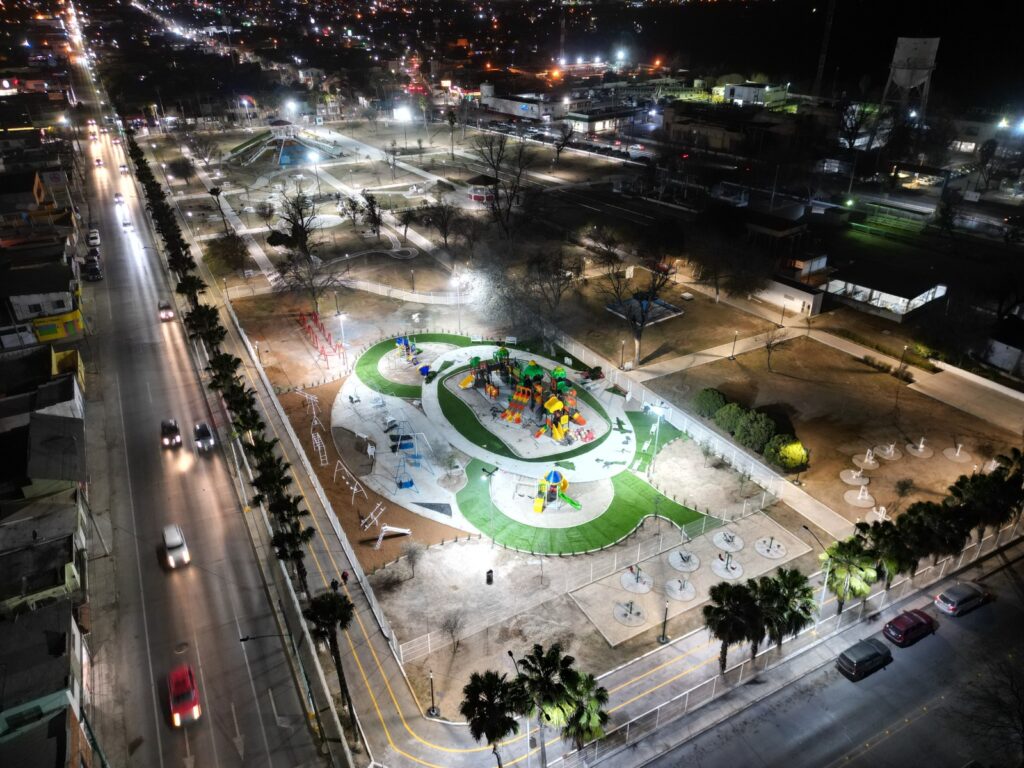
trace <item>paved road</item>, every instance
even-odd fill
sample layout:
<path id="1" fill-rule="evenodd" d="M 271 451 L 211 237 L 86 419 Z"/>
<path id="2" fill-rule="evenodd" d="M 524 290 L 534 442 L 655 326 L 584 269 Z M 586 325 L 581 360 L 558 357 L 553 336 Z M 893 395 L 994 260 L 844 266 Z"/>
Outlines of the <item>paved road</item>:
<path id="1" fill-rule="evenodd" d="M 102 390 L 106 454 L 89 458 L 96 476 L 107 474 L 110 486 L 118 601 L 116 615 L 99 615 L 96 621 L 117 623 L 116 650 L 104 649 L 103 658 L 115 665 L 116 702 L 96 700 L 98 715 L 124 708 L 123 739 L 111 738 L 103 745 L 114 764 L 145 766 L 295 766 L 316 764 L 316 755 L 253 556 L 225 460 L 220 452 L 199 456 L 189 440 L 192 422 L 199 419 L 214 422 L 187 350 L 188 341 L 179 321 L 161 323 L 156 304 L 171 293 L 131 179 L 117 170 L 125 155 L 108 134 L 86 146 L 87 182 L 93 226 L 100 230 L 106 280 L 85 286 L 86 313 L 94 333 L 88 344 L 99 375 L 91 383 Z M 203 713 L 199 722 L 178 730 L 170 726 L 165 679 L 169 668 L 184 661 L 192 664 L 198 677 Z M 160 563 L 161 527 L 171 522 L 182 525 L 193 559 L 191 567 L 169 572 Z M 177 452 L 160 449 L 159 420 L 174 416 L 183 427 L 185 445 Z M 96 92 L 89 87 L 84 71 L 78 70 L 76 87 L 100 124 Z M 117 733 L 117 724 L 100 722 L 101 732 Z M 125 206 L 114 205 L 114 192 L 124 194 Z M 242 635 L 267 636 L 242 645 Z M 102 158 L 105 166 L 97 169 L 94 158 Z"/>
<path id="2" fill-rule="evenodd" d="M 901 768 L 918 765 L 957 768 L 976 758 L 986 764 L 992 757 L 971 741 L 963 726 L 964 718 L 956 716 L 958 694 L 990 659 L 1007 660 L 1024 650 L 1019 630 L 1024 623 L 1023 561 L 1002 564 L 1003 568 L 986 581 L 998 598 L 993 603 L 957 619 L 941 617 L 939 632 L 906 649 L 894 648 L 894 664 L 856 684 L 847 681 L 830 665 L 770 697 L 725 724 L 702 735 L 648 765 L 657 768 L 692 766 L 697 768 L 777 766 L 819 768 L 842 765 L 869 768 Z"/>

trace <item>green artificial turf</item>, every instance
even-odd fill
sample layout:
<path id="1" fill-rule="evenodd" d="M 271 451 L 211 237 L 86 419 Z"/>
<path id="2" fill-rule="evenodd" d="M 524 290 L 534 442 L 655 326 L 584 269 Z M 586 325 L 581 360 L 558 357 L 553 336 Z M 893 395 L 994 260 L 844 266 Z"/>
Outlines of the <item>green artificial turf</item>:
<path id="1" fill-rule="evenodd" d="M 447 380 L 460 377 L 469 370 L 469 366 L 463 366 L 446 375 L 438 384 L 438 401 L 444 416 L 462 436 L 479 446 L 502 457 L 533 463 L 548 463 L 569 459 L 589 452 L 601 444 L 612 434 L 611 430 L 591 442 L 552 456 L 536 458 L 521 457 L 509 448 L 499 437 L 480 422 L 475 412 L 462 400 L 445 386 Z M 610 422 L 608 415 L 596 400 L 588 393 L 582 390 L 577 390 L 578 397 L 588 403 L 605 422 Z M 495 402 L 496 406 L 504 407 L 508 402 L 504 400 Z"/>
<path id="2" fill-rule="evenodd" d="M 229 150 L 229 154 L 234 154 L 265 140 L 271 136 L 271 132 L 267 131 L 257 134 L 246 141 Z"/>
<path id="3" fill-rule="evenodd" d="M 391 338 L 382 341 L 370 347 L 356 362 L 355 371 L 360 380 L 371 389 L 384 394 L 409 399 L 419 399 L 422 394 L 422 386 L 398 383 L 385 378 L 380 372 L 378 365 L 383 356 L 395 348 L 395 340 Z M 425 333 L 412 336 L 416 343 L 425 343 L 429 342 L 450 344 L 457 347 L 468 346 L 472 343 L 468 337 L 451 334 Z"/>
<path id="4" fill-rule="evenodd" d="M 646 472 L 655 450 L 654 441 L 654 428 L 657 418 L 653 413 L 641 411 L 627 411 L 627 415 L 634 429 L 637 449 L 631 468 L 640 473 Z M 660 453 L 662 448 L 675 439 L 685 437 L 682 431 L 672 425 L 666 420 L 662 418 L 657 441 L 657 449 Z M 649 438 L 651 442 L 646 451 L 642 450 Z"/>
<path id="5" fill-rule="evenodd" d="M 527 552 L 553 555 L 582 553 L 611 545 L 631 533 L 645 516 L 653 514 L 656 506 L 658 514 L 681 527 L 700 520 L 702 515 L 696 511 L 676 503 L 630 472 L 622 472 L 612 478 L 615 494 L 610 507 L 595 520 L 570 528 L 544 528 L 525 525 L 509 518 L 491 503 L 488 483 L 482 471 L 492 467 L 474 459 L 466 469 L 468 480 L 466 487 L 457 493 L 457 503 L 464 516 L 484 534 L 503 546 Z M 525 509 L 532 509 L 532 497 L 521 501 Z M 566 494 L 573 498 L 573 488 L 570 484 Z M 542 521 L 542 515 L 537 515 L 538 521 Z"/>

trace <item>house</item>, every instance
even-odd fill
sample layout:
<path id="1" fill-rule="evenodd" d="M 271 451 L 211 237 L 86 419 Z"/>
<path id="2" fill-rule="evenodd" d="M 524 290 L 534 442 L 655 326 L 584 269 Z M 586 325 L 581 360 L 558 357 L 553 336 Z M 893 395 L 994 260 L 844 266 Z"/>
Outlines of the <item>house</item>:
<path id="1" fill-rule="evenodd" d="M 80 338 L 84 331 L 84 323 L 80 306 L 80 287 L 74 268 L 66 264 L 46 264 L 13 268 L 9 261 L 0 263 L 0 329 L 20 324 L 30 325 L 37 344 Z"/>
<path id="2" fill-rule="evenodd" d="M 101 763 L 93 757 L 94 748 L 86 716 L 86 706 L 90 699 L 87 670 L 91 667 L 91 657 L 71 601 L 64 599 L 33 611 L 0 621 L 0 669 L 3 675 L 0 699 L 0 766 L 51 766 L 59 768 L 90 768 Z"/>
<path id="3" fill-rule="evenodd" d="M 51 346 L 37 347 L 0 354 L 0 434 L 12 429 L 28 425 L 32 412 L 80 419 L 84 419 L 84 372 L 77 349 L 58 351 Z"/>
<path id="4" fill-rule="evenodd" d="M 83 600 L 87 561 L 86 553 L 87 541 L 84 497 L 76 488 L 50 497 L 36 499 L 16 507 L 11 505 L 0 510 L 0 617 L 15 615 L 61 599 Z"/>
<path id="5" fill-rule="evenodd" d="M 85 442 L 84 421 L 79 418 L 49 413 L 36 412 L 29 415 L 28 423 L 0 433 L 0 509 L 17 506 L 34 499 L 85 487 L 88 478 L 85 459 Z"/>

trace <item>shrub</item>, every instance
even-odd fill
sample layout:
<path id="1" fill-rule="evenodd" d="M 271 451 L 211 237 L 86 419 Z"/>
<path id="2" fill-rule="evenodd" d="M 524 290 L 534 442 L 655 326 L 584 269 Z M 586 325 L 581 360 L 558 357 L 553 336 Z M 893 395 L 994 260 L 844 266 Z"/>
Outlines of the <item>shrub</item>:
<path id="1" fill-rule="evenodd" d="M 771 438 L 764 447 L 764 457 L 771 463 L 788 471 L 792 471 L 805 466 L 808 460 L 808 454 L 806 448 L 794 436 L 787 434 L 778 434 Z"/>
<path id="2" fill-rule="evenodd" d="M 704 418 L 710 418 L 714 416 L 717 411 L 724 407 L 728 403 L 725 397 L 719 390 L 712 388 L 704 388 L 695 396 L 694 405 L 697 414 Z"/>
<path id="3" fill-rule="evenodd" d="M 758 453 L 762 452 L 767 442 L 776 433 L 776 426 L 773 420 L 766 414 L 755 410 L 751 410 L 745 414 L 736 426 L 735 437 L 738 443 Z"/>
<path id="4" fill-rule="evenodd" d="M 716 425 L 723 430 L 731 434 L 734 434 L 739 423 L 746 414 L 746 410 L 741 406 L 735 403 L 728 403 L 716 411 L 713 418 Z"/>

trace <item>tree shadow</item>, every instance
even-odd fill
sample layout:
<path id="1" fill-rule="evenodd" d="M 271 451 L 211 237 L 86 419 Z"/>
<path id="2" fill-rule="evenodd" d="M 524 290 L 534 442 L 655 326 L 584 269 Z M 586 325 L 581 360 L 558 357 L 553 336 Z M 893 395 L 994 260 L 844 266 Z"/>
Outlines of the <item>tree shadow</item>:
<path id="1" fill-rule="evenodd" d="M 642 357 L 640 361 L 641 365 L 652 362 L 661 356 L 668 353 L 674 349 L 673 345 L 666 341 L 662 343 L 653 351 Z"/>

